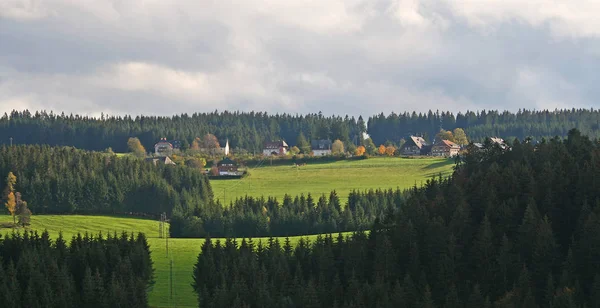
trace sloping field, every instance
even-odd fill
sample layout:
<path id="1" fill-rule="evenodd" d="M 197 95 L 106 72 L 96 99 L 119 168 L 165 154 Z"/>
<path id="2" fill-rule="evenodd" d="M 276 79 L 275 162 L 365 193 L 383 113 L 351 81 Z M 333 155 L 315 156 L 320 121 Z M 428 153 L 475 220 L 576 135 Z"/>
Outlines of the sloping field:
<path id="1" fill-rule="evenodd" d="M 96 234 L 100 231 L 104 234 L 125 231 L 130 233 L 144 232 L 148 238 L 155 270 L 155 284 L 149 295 L 149 302 L 151 307 L 197 307 L 197 301 L 196 296 L 191 286 L 192 280 L 192 270 L 204 239 L 168 239 L 169 255 L 167 255 L 167 240 L 158 238 L 158 230 L 159 222 L 153 220 L 121 217 L 99 216 L 65 215 L 34 215 L 29 230 L 36 230 L 40 232 L 47 229 L 53 239 L 58 237 L 59 232 L 63 231 L 63 235 L 68 241 L 74 234 L 86 232 Z M 7 215 L 0 215 L 0 225 L 13 221 L 12 217 Z M 173 263 L 172 274 L 172 281 L 173 299 L 170 298 L 170 267 L 171 259 Z M 10 233 L 13 229 L 0 227 L 0 234 Z M 290 237 L 291 242 L 296 243 L 301 237 Z M 252 239 L 256 242 L 262 239 Z M 315 238 L 315 236 L 308 236 L 308 238 Z"/>
<path id="2" fill-rule="evenodd" d="M 299 167 L 291 166 L 264 166 L 255 168 L 249 166 L 250 176 L 242 179 L 226 180 L 212 180 L 211 185 L 216 199 L 227 204 L 233 200 L 246 195 L 255 197 L 266 196 L 274 196 L 281 200 L 286 193 L 292 196 L 311 193 L 313 197 L 328 194 L 335 189 L 343 204 L 345 203 L 349 192 L 354 189 L 361 190 L 381 188 L 407 188 L 415 185 L 419 186 L 427 179 L 440 174 L 446 176 L 451 173 L 454 163 L 452 159 L 433 158 L 413 159 L 391 157 L 389 158 L 372 158 L 364 160 L 359 160 L 309 164 Z M 268 164 L 267 160 L 264 164 Z"/>

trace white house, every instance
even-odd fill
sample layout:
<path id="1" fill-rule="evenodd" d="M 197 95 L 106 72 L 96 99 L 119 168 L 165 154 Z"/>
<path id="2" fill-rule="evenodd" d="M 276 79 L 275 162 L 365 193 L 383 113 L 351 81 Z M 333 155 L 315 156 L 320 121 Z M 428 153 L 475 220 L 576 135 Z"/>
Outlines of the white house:
<path id="1" fill-rule="evenodd" d="M 331 155 L 332 151 L 331 149 L 332 147 L 332 141 L 330 140 L 313 140 L 311 143 L 311 149 L 313 153 L 314 156 L 318 156 Z"/>
<path id="2" fill-rule="evenodd" d="M 276 155 L 284 155 L 288 152 L 289 147 L 285 141 L 281 141 L 270 142 L 266 142 L 264 146 L 263 153 L 263 155 L 267 156 Z"/>

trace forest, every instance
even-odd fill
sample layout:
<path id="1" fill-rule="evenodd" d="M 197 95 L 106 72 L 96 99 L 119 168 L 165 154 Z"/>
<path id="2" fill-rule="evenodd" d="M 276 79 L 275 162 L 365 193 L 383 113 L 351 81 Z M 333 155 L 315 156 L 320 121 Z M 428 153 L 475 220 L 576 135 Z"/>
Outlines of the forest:
<path id="1" fill-rule="evenodd" d="M 411 135 L 423 135 L 430 143 L 441 128 L 450 131 L 461 127 L 472 141 L 481 142 L 487 137 L 497 136 L 507 140 L 531 138 L 539 142 L 542 138 L 565 137 L 569 129 L 574 128 L 593 138 L 600 137 L 600 111 L 592 109 L 565 109 L 550 111 L 519 110 L 515 113 L 507 111 L 468 111 L 455 114 L 449 111 L 420 113 L 410 112 L 373 115 L 365 122 L 362 117 L 324 116 L 320 113 L 302 115 L 280 114 L 268 114 L 264 112 L 221 112 L 185 114 L 170 116 L 113 116 L 103 115 L 97 118 L 77 115 L 56 114 L 43 111 L 13 111 L 0 117 L 0 144 L 45 144 L 53 146 L 71 146 L 81 149 L 102 151 L 108 148 L 120 153 L 128 151 L 127 142 L 130 137 L 137 137 L 145 149 L 151 150 L 156 142 L 163 138 L 180 141 L 183 150 L 187 150 L 195 139 L 211 134 L 217 137 L 221 147 L 228 141 L 233 153 L 253 154 L 262 152 L 265 141 L 285 140 L 290 147 L 297 146 L 301 149 L 310 145 L 310 141 L 322 139 L 340 140 L 351 153 L 355 145 L 365 145 L 368 153 L 373 154 L 373 147 L 390 142 L 398 146 Z M 365 132 L 369 134 L 372 140 L 362 138 Z"/>
<path id="2" fill-rule="evenodd" d="M 522 109 L 515 113 L 506 111 L 502 112 L 492 110 L 476 112 L 470 111 L 454 114 L 450 112 L 434 112 L 430 111 L 426 113 L 405 112 L 400 114 L 392 113 L 386 116 L 382 113 L 369 118 L 367 131 L 376 145 L 383 144 L 388 141 L 398 144 L 401 139 L 405 139 L 411 135 L 423 135 L 427 141 L 433 142 L 433 137 L 442 129 L 450 131 L 461 127 L 472 142 L 482 142 L 488 137 L 500 137 L 511 141 L 516 138 L 523 140 L 529 137 L 540 142 L 542 138 L 550 139 L 556 136 L 566 137 L 570 129 L 577 128 L 580 132 L 593 138 L 600 138 L 600 110 L 588 109 L 569 109 L 549 111 L 545 110 L 535 111 Z"/>
<path id="3" fill-rule="evenodd" d="M 136 236 L 124 234 L 109 234 L 105 237 L 100 234 L 94 236 L 87 234 L 74 236 L 68 244 L 61 235 L 54 241 L 50 240 L 48 232 L 41 233 L 26 232 L 22 234 L 14 233 L 4 236 L 0 241 L 0 300 L 2 307 L 9 308 L 26 307 L 35 308 L 95 307 L 99 308 L 118 307 L 148 307 L 147 290 L 153 283 L 153 269 L 148 245 L 144 234 L 140 233 Z"/>
<path id="4" fill-rule="evenodd" d="M 402 192 L 397 190 L 371 190 L 364 192 L 353 191 L 349 193 L 347 204 L 343 207 L 336 192 L 332 191 L 328 196 L 322 195 L 315 199 L 310 194 L 292 197 L 286 194 L 281 203 L 272 197 L 264 198 L 245 197 L 237 199 L 229 206 L 225 207 L 218 203 L 195 209 L 188 213 L 176 207 L 171 218 L 170 231 L 170 237 L 253 237 L 302 235 L 363 230 L 369 229 L 377 218 L 383 218 L 386 212 L 393 212 L 395 208 L 400 207 L 403 201 Z"/>
<path id="5" fill-rule="evenodd" d="M 192 274 L 200 307 L 426 307 L 467 308 L 600 307 L 600 173 L 600 143 L 589 139 L 576 130 L 570 130 L 566 139 L 553 138 L 537 144 L 515 141 L 509 151 L 487 141 L 481 149 L 471 146 L 450 178 L 429 180 L 423 188 L 413 188 L 404 197 L 401 207 L 374 223 L 369 233 L 357 232 L 349 237 L 328 235 L 320 236 L 313 242 L 302 240 L 293 248 L 288 240 L 282 242 L 272 238 L 265 242 L 206 239 Z"/>
<path id="6" fill-rule="evenodd" d="M 79 150 L 71 147 L 55 147 L 35 145 L 0 146 L 0 187 L 6 187 L 6 175 L 13 172 L 16 177 L 15 190 L 20 193 L 34 215 L 47 213 L 62 214 L 78 213 L 83 214 L 135 214 L 156 217 L 165 211 L 170 216 L 174 206 L 185 208 L 196 208 L 212 202 L 212 193 L 208 179 L 199 170 L 182 166 L 155 165 L 133 157 L 118 157 L 112 154 Z"/>
<path id="7" fill-rule="evenodd" d="M 265 112 L 222 112 L 183 114 L 170 117 L 144 116 L 102 116 L 97 118 L 75 115 L 57 114 L 40 111 L 33 113 L 27 110 L 11 112 L 0 117 L 0 144 L 45 144 L 55 146 L 73 146 L 80 149 L 102 151 L 110 147 L 116 152 L 128 152 L 127 142 L 130 137 L 137 137 L 146 149 L 152 149 L 155 143 L 162 138 L 181 141 L 182 149 L 187 149 L 195 138 L 210 134 L 216 135 L 222 147 L 228 139 L 231 148 L 235 150 L 243 149 L 250 153 L 262 153 L 264 141 L 285 140 L 290 146 L 294 146 L 301 132 L 310 140 L 317 139 L 339 139 L 344 142 L 358 142 L 365 129 L 365 124 L 361 117 L 357 119 L 347 116 L 343 118 L 338 116 L 325 117 L 321 113 L 302 115 L 278 114 L 270 115 Z"/>

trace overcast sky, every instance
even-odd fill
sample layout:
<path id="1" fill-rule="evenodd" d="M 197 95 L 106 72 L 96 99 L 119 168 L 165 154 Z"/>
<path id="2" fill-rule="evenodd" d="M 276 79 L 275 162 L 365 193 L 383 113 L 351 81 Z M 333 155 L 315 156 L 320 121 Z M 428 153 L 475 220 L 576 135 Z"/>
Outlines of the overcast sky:
<path id="1" fill-rule="evenodd" d="M 600 108 L 600 17 L 600 1 L 508 0 L 326 0 L 304 1 L 271 0 L 259 1 L 198 0 L 180 1 L 150 0 L 0 0 L 0 112 L 25 109 L 97 115 L 101 113 L 163 115 L 220 110 L 258 110 L 267 112 L 344 114 L 369 116 L 378 113 L 436 110 L 456 111 L 490 109 L 509 110 L 584 107 Z"/>

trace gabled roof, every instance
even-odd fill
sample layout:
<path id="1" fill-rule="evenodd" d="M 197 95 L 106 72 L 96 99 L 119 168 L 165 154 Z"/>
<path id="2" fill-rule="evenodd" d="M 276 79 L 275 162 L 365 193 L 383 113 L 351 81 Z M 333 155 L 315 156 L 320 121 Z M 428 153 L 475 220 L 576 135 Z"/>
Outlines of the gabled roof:
<path id="1" fill-rule="evenodd" d="M 442 140 L 437 143 L 436 142 L 436 146 L 445 146 L 459 148 L 461 147 L 457 144 L 448 140 Z"/>
<path id="2" fill-rule="evenodd" d="M 312 140 L 311 143 L 311 148 L 314 150 L 330 150 L 332 146 L 332 141 L 330 140 Z"/>
<path id="3" fill-rule="evenodd" d="M 410 146 L 417 146 L 419 149 L 427 145 L 427 143 L 422 137 L 414 136 L 410 136 L 410 137 L 404 145 L 403 147 Z"/>
<path id="4" fill-rule="evenodd" d="M 265 142 L 265 148 L 268 149 L 278 149 L 281 147 L 288 147 L 287 143 L 284 141 L 280 140 L 280 141 L 269 142 Z"/>
<path id="5" fill-rule="evenodd" d="M 237 165 L 237 163 L 229 158 L 226 157 L 217 163 L 217 166 L 228 165 Z"/>

